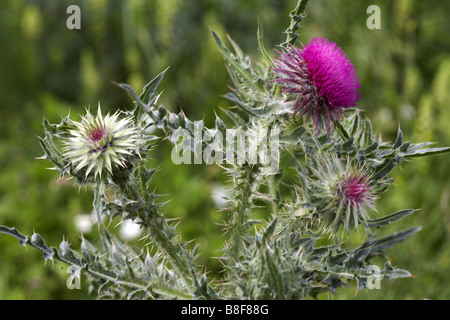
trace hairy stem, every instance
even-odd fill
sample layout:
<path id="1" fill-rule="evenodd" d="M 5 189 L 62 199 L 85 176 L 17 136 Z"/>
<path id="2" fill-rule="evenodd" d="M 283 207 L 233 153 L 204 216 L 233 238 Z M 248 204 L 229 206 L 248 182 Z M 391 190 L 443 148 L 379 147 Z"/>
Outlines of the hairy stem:
<path id="1" fill-rule="evenodd" d="M 69 258 L 60 251 L 53 247 L 49 247 L 45 244 L 43 239 L 37 234 L 34 234 L 31 238 L 20 233 L 14 228 L 9 228 L 4 226 L 0 226 L 0 233 L 8 234 L 16 238 L 24 246 L 28 245 L 44 253 L 44 258 L 47 262 L 49 258 L 53 263 L 55 259 L 68 265 L 76 266 L 85 273 L 95 278 L 133 289 L 145 290 L 146 291 L 150 290 L 155 293 L 180 299 L 187 300 L 192 299 L 191 295 L 185 292 L 180 291 L 165 285 L 159 282 L 145 283 L 141 283 L 120 279 L 112 273 L 105 269 L 96 267 L 94 271 L 90 266 L 89 263 L 82 260 L 72 259 Z M 37 237 L 33 242 L 33 237 Z"/>
<path id="2" fill-rule="evenodd" d="M 304 16 L 303 15 L 304 11 L 305 11 L 308 0 L 299 0 L 295 9 L 290 12 L 290 16 L 291 20 L 290 25 L 286 30 L 285 32 L 287 36 L 286 40 L 282 45 L 282 46 L 287 47 L 290 45 L 294 45 L 299 35 L 297 31 Z"/>
<path id="3" fill-rule="evenodd" d="M 248 230 L 251 224 L 252 195 L 257 187 L 257 180 L 256 175 L 257 169 L 257 165 L 250 165 L 246 163 L 242 167 L 238 168 L 239 172 L 239 176 L 235 178 L 234 182 L 235 186 L 233 191 L 236 201 L 234 201 L 230 209 L 230 219 L 228 223 L 228 227 L 230 231 L 230 241 L 228 250 L 234 258 L 238 258 L 240 253 L 245 245 L 245 240 L 249 235 Z"/>
<path id="4" fill-rule="evenodd" d="M 164 220 L 160 215 L 149 220 L 146 226 L 149 231 L 149 233 L 153 240 L 158 246 L 158 247 L 164 254 L 164 256 L 168 257 L 171 264 L 181 278 L 185 284 L 189 284 L 193 281 L 190 277 L 190 267 L 189 262 L 184 259 L 183 249 L 179 243 L 174 243 L 174 241 L 169 237 L 165 231 L 169 228 Z"/>
<path id="5" fill-rule="evenodd" d="M 184 252 L 181 244 L 175 236 L 174 228 L 168 224 L 164 217 L 158 211 L 158 205 L 155 201 L 156 198 L 150 195 L 145 186 L 146 182 L 142 181 L 141 170 L 144 170 L 141 165 L 138 165 L 139 178 L 137 178 L 132 175 L 127 179 L 119 179 L 114 182 L 126 198 L 142 205 L 136 209 L 136 215 L 140 217 L 148 235 L 163 253 L 183 281 L 185 285 L 193 284 L 192 288 L 196 286 L 190 276 L 190 265 Z"/>

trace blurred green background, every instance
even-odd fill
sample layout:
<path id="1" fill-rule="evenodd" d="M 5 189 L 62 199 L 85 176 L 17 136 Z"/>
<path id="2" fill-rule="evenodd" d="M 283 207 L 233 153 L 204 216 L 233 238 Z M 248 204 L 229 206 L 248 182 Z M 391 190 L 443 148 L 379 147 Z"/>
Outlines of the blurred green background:
<path id="1" fill-rule="evenodd" d="M 80 220 L 90 216 L 93 193 L 88 188 L 79 190 L 73 181 L 59 180 L 57 172 L 46 169 L 51 163 L 34 159 L 42 155 L 36 136 L 42 134 L 42 117 L 56 123 L 69 113 L 76 118 L 87 106 L 96 107 L 100 100 L 104 111 L 133 107 L 130 98 L 110 81 L 127 82 L 139 92 L 144 84 L 170 65 L 160 88 L 164 90 L 160 101 L 173 112 L 183 110 L 191 120 L 204 119 L 207 126 L 214 125 L 215 113 L 229 105 L 220 96 L 228 91 L 229 79 L 221 57 L 209 32 L 210 26 L 223 37 L 228 33 L 256 62 L 259 57 L 256 40 L 257 16 L 263 22 L 266 48 L 270 51 L 285 39 L 283 32 L 289 24 L 288 14 L 296 4 L 296 0 L 99 0 L 95 1 L 2 0 L 0 6 L 0 224 L 14 227 L 28 235 L 37 230 L 46 240 L 48 245 L 58 246 L 63 237 L 79 249 L 80 233 L 95 241 L 98 228 L 83 229 Z M 340 45 L 355 65 L 362 83 L 360 108 L 372 119 L 374 130 L 386 140 L 393 140 L 400 123 L 406 139 L 412 142 L 435 141 L 440 146 L 450 146 L 450 42 L 449 1 L 389 0 L 310 0 L 301 30 L 303 40 L 307 41 L 314 36 L 324 36 Z M 391 282 L 383 279 L 380 290 L 364 290 L 355 295 L 355 287 L 338 291 L 333 299 L 450 299 L 450 178 L 450 155 L 413 160 L 394 171 L 395 184 L 377 203 L 379 214 L 387 214 L 406 208 L 422 208 L 420 212 L 386 228 L 387 232 L 419 225 L 424 229 L 412 238 L 388 250 L 393 265 L 410 270 L 416 277 Z M 171 143 L 163 140 L 152 154 L 151 165 L 160 168 L 153 181 L 157 191 L 172 201 L 164 207 L 167 216 L 183 218 L 179 228 L 186 240 L 196 238 L 203 253 L 199 262 L 215 273 L 220 265 L 209 256 L 219 256 L 222 239 L 219 224 L 222 220 L 217 196 L 226 188 L 226 177 L 216 166 L 196 165 L 173 165 L 170 159 Z M 88 294 L 88 283 L 82 282 L 80 291 L 66 288 L 67 273 L 64 265 L 48 262 L 45 266 L 40 253 L 31 248 L 27 250 L 11 237 L 0 235 L 0 299 L 95 299 L 96 293 Z M 75 2 L 81 8 L 81 30 L 68 30 L 66 8 Z M 381 30 L 369 30 L 366 26 L 368 6 L 374 4 L 381 8 Z M 109 228 L 119 234 L 121 226 Z"/>

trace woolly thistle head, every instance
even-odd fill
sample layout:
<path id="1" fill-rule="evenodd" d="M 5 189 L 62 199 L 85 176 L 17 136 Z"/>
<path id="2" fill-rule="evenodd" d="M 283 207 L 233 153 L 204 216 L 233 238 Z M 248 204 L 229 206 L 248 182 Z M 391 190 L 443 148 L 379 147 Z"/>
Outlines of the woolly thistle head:
<path id="1" fill-rule="evenodd" d="M 139 139 L 137 127 L 133 124 L 133 119 L 129 117 L 119 119 L 118 111 L 111 116 L 109 113 L 103 118 L 99 104 L 97 115 L 94 117 L 88 109 L 80 122 L 72 121 L 74 128 L 69 130 L 69 137 L 63 139 L 64 149 L 64 155 L 72 165 L 74 173 L 83 173 L 86 180 L 92 173 L 94 180 L 101 176 L 106 171 L 113 175 L 113 169 L 119 166 L 125 168 L 127 157 L 133 154 L 137 150 L 137 146 Z"/>
<path id="2" fill-rule="evenodd" d="M 315 187 L 314 202 L 320 219 L 324 221 L 326 226 L 336 233 L 342 224 L 346 233 L 352 228 L 357 228 L 360 223 L 366 226 L 368 218 L 367 211 L 369 209 L 375 210 L 374 204 L 375 196 L 373 188 L 370 183 L 371 176 L 359 165 L 354 162 L 347 159 L 347 163 L 343 164 L 338 158 L 332 158 L 319 168 L 313 170 L 315 178 L 312 183 Z"/>
<path id="3" fill-rule="evenodd" d="M 304 46 L 300 49 L 293 46 L 279 53 L 279 57 L 275 60 L 273 70 L 278 77 L 274 80 L 282 85 L 282 91 L 288 94 L 288 101 L 292 101 L 293 115 L 300 113 L 300 118 L 306 116 L 306 120 L 313 118 L 313 125 L 316 131 L 325 131 L 329 134 L 331 130 L 331 124 L 337 125 L 344 114 L 344 109 L 356 106 L 360 98 L 359 91 L 360 87 L 359 78 L 353 65 L 340 47 L 324 38 L 313 38 L 309 44 Z"/>

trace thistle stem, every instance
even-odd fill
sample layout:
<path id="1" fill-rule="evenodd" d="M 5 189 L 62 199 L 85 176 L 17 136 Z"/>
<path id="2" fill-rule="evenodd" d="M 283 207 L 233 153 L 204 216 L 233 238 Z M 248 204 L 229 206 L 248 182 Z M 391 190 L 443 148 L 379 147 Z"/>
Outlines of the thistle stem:
<path id="1" fill-rule="evenodd" d="M 239 199 L 231 209 L 231 217 L 229 225 L 231 230 L 230 243 L 230 251 L 235 258 L 237 258 L 242 248 L 245 244 L 245 237 L 248 236 L 248 230 L 251 213 L 251 208 L 252 200 L 251 196 L 254 188 L 255 175 L 257 168 L 248 164 L 244 164 L 242 167 L 243 171 L 238 179 L 241 181 L 235 181 L 235 185 L 234 192 L 237 199 Z"/>
<path id="2" fill-rule="evenodd" d="M 278 213 L 278 197 L 277 193 L 275 177 L 273 176 L 272 176 L 268 178 L 269 188 L 271 198 L 271 202 L 272 206 L 273 216 L 276 217 Z"/>
<path id="3" fill-rule="evenodd" d="M 149 219 L 146 225 L 153 240 L 158 246 L 158 250 L 159 249 L 168 257 L 170 262 L 179 275 L 182 279 L 185 284 L 189 284 L 194 280 L 189 277 L 190 269 L 189 262 L 184 259 L 183 249 L 180 244 L 174 243 L 167 234 L 164 230 L 168 229 L 167 223 L 163 222 L 163 217 L 159 216 L 154 218 Z"/>
<path id="4" fill-rule="evenodd" d="M 299 35 L 297 32 L 298 29 L 300 24 L 303 19 L 303 14 L 306 8 L 306 6 L 308 2 L 308 0 L 299 0 L 295 9 L 290 12 L 290 15 L 291 21 L 290 25 L 285 32 L 287 36 L 286 40 L 282 45 L 282 46 L 287 47 L 289 47 L 289 45 L 294 45 L 294 44 L 297 39 Z"/>
<path id="5" fill-rule="evenodd" d="M 146 189 L 142 185 L 141 187 L 142 181 L 134 183 L 126 179 L 114 181 L 126 198 L 136 201 L 138 203 L 145 203 L 144 208 L 139 208 L 137 211 L 138 216 L 142 219 L 142 224 L 148 231 L 148 235 L 168 259 L 171 264 L 186 285 L 193 284 L 194 288 L 196 284 L 190 276 L 190 265 L 187 259 L 183 259 L 184 255 L 182 246 L 171 235 L 172 231 L 162 215 L 157 211 L 157 204 L 151 202 L 151 200 L 145 195 Z M 136 185 L 140 186 L 140 189 L 132 187 Z M 130 179 L 135 179 L 131 175 Z M 137 170 L 141 170 L 140 166 Z"/>

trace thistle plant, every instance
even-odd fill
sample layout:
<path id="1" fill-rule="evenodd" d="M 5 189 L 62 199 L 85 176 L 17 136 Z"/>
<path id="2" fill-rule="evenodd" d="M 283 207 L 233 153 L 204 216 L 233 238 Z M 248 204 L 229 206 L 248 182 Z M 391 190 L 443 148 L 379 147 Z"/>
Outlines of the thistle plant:
<path id="1" fill-rule="evenodd" d="M 192 121 L 184 112 L 173 113 L 159 103 L 160 87 L 166 71 L 161 72 L 143 88 L 140 95 L 126 83 L 115 84 L 130 95 L 134 103 L 132 110 L 103 115 L 99 107 L 95 116 L 88 109 L 79 122 L 67 116 L 57 125 L 44 120 L 44 136 L 39 138 L 44 154 L 41 158 L 50 162 L 60 175 L 74 177 L 79 184 L 91 187 L 94 194 L 93 208 L 98 218 L 98 243 L 92 243 L 83 238 L 79 252 L 64 239 L 58 247 L 47 245 L 40 234 L 25 235 L 13 228 L 0 225 L 0 232 L 16 237 L 23 246 L 31 246 L 41 251 L 45 260 L 60 261 L 75 269 L 74 276 L 86 274 L 97 297 L 115 299 L 286 299 L 320 298 L 323 293 L 335 294 L 339 287 L 355 282 L 357 291 L 368 287 L 373 279 L 372 266 L 375 257 L 385 261 L 377 276 L 392 279 L 410 277 L 410 272 L 393 266 L 388 256 L 388 249 L 412 236 L 421 229 L 416 227 L 380 237 L 378 231 L 385 226 L 417 212 L 413 208 L 401 209 L 394 213 L 377 212 L 374 199 L 381 199 L 394 180 L 390 172 L 405 160 L 450 152 L 450 148 L 431 148 L 429 142 L 413 143 L 405 141 L 400 127 L 393 143 L 384 141 L 373 132 L 371 122 L 357 107 L 361 87 L 356 70 L 349 58 L 337 44 L 324 38 L 315 38 L 308 43 L 299 43 L 298 29 L 308 1 L 300 0 L 291 13 L 285 41 L 271 52 L 264 47 L 262 23 L 258 22 L 257 37 L 261 58 L 255 64 L 230 37 L 230 49 L 215 31 L 210 31 L 224 60 L 232 82 L 232 90 L 223 96 L 236 107 L 223 110 L 217 117 L 213 128 L 206 128 L 202 121 Z M 156 147 L 158 137 L 168 138 L 175 146 L 184 148 L 183 157 L 192 153 L 197 159 L 201 151 L 229 176 L 232 184 L 223 217 L 224 245 L 218 257 L 222 264 L 221 276 L 211 277 L 197 259 L 199 249 L 183 241 L 175 223 L 164 216 L 164 205 L 151 182 L 156 168 L 148 168 L 148 159 Z M 131 247 L 113 234 L 107 219 L 133 220 L 140 225 L 144 235 L 141 247 Z M 267 220 L 256 219 L 255 211 L 262 203 L 271 211 Z M 364 239 L 353 248 L 344 241 L 357 232 Z M 237 143 L 240 153 L 225 152 Z M 215 140 L 198 140 L 199 137 L 215 136 Z M 159 129 L 154 134 L 150 127 Z"/>

